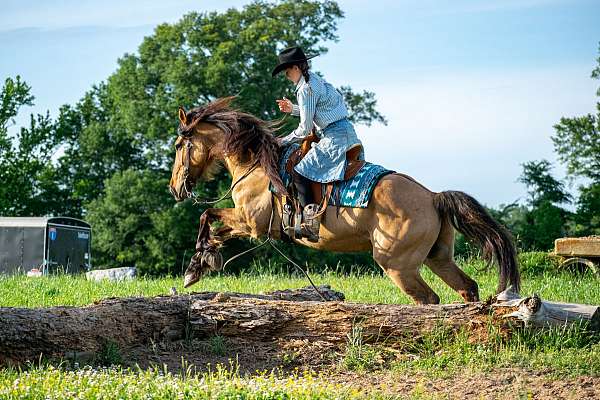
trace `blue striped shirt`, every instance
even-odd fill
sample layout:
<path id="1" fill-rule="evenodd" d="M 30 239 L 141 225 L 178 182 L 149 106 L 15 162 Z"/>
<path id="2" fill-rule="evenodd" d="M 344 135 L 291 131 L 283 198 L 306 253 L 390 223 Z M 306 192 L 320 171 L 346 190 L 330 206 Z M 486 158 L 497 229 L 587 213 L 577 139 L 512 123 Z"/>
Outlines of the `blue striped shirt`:
<path id="1" fill-rule="evenodd" d="M 311 132 L 314 124 L 320 131 L 332 123 L 347 117 L 348 113 L 345 105 L 343 96 L 340 92 L 318 75 L 309 71 L 309 81 L 308 83 L 302 75 L 296 86 L 296 94 L 299 105 L 292 105 L 292 115 L 300 116 L 300 122 L 298 127 L 290 134 L 282 138 L 283 144 L 300 141 Z"/>

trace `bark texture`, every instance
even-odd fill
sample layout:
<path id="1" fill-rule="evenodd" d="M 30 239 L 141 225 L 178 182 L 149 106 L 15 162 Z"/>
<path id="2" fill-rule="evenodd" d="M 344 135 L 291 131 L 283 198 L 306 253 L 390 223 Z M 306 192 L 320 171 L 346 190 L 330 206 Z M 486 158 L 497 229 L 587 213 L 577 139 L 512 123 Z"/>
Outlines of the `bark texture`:
<path id="1" fill-rule="evenodd" d="M 242 349 L 260 349 L 265 356 L 272 357 L 291 345 L 295 348 L 309 346 L 314 350 L 315 346 L 324 350 L 338 349 L 346 343 L 353 327 L 360 326 L 364 342 L 384 343 L 393 347 L 394 343 L 411 340 L 441 324 L 454 328 L 465 326 L 484 326 L 489 317 L 497 308 L 488 303 L 475 303 L 425 306 L 343 303 L 343 294 L 321 286 L 322 294 L 334 301 L 323 302 L 311 288 L 273 292 L 265 295 L 253 295 L 237 293 L 201 293 L 171 296 L 107 299 L 85 307 L 57 307 L 41 309 L 0 308 L 0 365 L 13 364 L 39 360 L 40 356 L 57 359 L 64 358 L 90 359 L 108 343 L 116 344 L 121 352 L 144 346 L 153 346 L 157 343 L 170 343 L 205 339 L 217 335 L 240 344 Z M 498 322 L 507 311 L 516 311 L 520 304 L 501 308 L 505 311 L 494 317 Z"/>

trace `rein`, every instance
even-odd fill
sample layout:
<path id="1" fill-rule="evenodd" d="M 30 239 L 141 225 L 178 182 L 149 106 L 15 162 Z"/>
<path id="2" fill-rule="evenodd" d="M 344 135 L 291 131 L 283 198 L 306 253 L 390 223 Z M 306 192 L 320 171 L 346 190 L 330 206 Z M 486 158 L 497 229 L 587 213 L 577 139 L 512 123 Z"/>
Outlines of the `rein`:
<path id="1" fill-rule="evenodd" d="M 257 245 L 251 248 L 241 252 L 234 256 L 229 258 L 225 263 L 221 269 L 225 269 L 228 264 L 234 260 L 263 246 L 268 243 L 275 250 L 289 262 L 303 273 L 310 283 L 312 287 L 321 298 L 325 302 L 329 301 L 317 287 L 312 280 L 307 272 L 299 265 L 290 258 L 274 244 L 274 240 L 271 236 L 271 232 L 274 218 L 275 209 L 273 200 L 274 196 L 271 196 L 271 214 L 270 216 L 267 234 L 267 238 Z"/>

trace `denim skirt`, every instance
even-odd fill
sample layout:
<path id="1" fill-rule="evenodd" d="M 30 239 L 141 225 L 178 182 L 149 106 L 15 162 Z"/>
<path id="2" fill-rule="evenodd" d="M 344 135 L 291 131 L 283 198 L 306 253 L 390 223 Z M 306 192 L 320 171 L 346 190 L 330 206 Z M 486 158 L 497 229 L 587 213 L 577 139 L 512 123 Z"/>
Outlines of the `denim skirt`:
<path id="1" fill-rule="evenodd" d="M 362 144 L 358 138 L 351 122 L 346 117 L 330 124 L 319 133 L 320 141 L 312 147 L 301 161 L 294 168 L 299 174 L 313 181 L 324 183 L 335 181 L 343 180 L 346 166 L 346 151 L 355 144 Z M 364 159 L 364 154 L 361 154 L 361 159 Z"/>

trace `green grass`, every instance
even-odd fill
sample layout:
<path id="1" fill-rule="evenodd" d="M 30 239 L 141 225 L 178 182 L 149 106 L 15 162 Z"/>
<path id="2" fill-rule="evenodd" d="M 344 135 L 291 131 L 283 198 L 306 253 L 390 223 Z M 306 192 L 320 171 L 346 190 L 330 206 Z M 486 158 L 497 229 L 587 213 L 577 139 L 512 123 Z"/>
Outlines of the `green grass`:
<path id="1" fill-rule="evenodd" d="M 257 293 L 289 288 L 307 287 L 308 283 L 304 276 L 264 273 L 258 274 L 246 273 L 240 275 L 216 274 L 205 277 L 190 289 L 182 289 L 182 278 L 143 278 L 119 283 L 87 281 L 83 276 L 75 277 L 67 275 L 61 275 L 38 278 L 29 278 L 22 276 L 0 276 L 0 307 L 26 307 L 77 306 L 89 304 L 104 298 L 131 296 L 152 296 L 169 294 L 170 287 L 176 287 L 179 293 L 198 291 L 224 291 Z M 600 279 L 591 274 L 577 274 L 547 270 L 541 273 L 524 275 L 522 291 L 523 295 L 538 293 L 542 299 L 548 300 L 589 304 L 600 304 Z M 395 286 L 390 279 L 380 274 L 344 275 L 333 273 L 311 274 L 316 284 L 329 284 L 334 289 L 345 293 L 347 301 L 369 303 L 408 304 L 412 303 L 411 299 Z M 482 299 L 489 297 L 495 293 L 498 278 L 495 271 L 480 271 L 485 266 L 479 261 L 473 261 L 463 265 L 463 269 L 478 282 Z M 462 300 L 456 293 L 426 268 L 423 268 L 422 275 L 440 297 L 443 304 Z"/>
<path id="2" fill-rule="evenodd" d="M 251 378 L 245 378 L 233 371 L 219 367 L 214 373 L 193 374 L 190 369 L 181 374 L 173 374 L 167 371 L 157 370 L 123 370 L 119 368 L 109 368 L 95 369 L 88 367 L 77 370 L 64 370 L 51 367 L 41 367 L 26 371 L 6 370 L 0 371 L 0 398 L 4 400 L 23 399 L 63 399 L 67 398 L 88 399 L 251 399 L 263 400 L 274 399 L 345 399 L 365 398 L 366 394 L 339 384 L 331 384 L 324 378 L 314 374 L 307 373 L 285 376 L 275 373 L 264 373 Z M 368 398 L 385 398 L 375 393 L 369 393 Z"/>
<path id="3" fill-rule="evenodd" d="M 502 338 L 493 326 L 488 327 L 490 340 L 483 342 L 471 342 L 467 331 L 452 332 L 442 326 L 425 336 L 408 340 L 405 345 L 392 349 L 366 343 L 358 326 L 349 333 L 346 352 L 337 355 L 335 370 L 371 373 L 390 371 L 400 377 L 409 374 L 425 374 L 437 377 L 463 373 L 484 373 L 503 368 L 517 368 L 537 371 L 558 379 L 583 375 L 600 376 L 600 338 L 581 327 L 535 331 L 526 329 L 518 330 L 508 338 Z M 385 398 L 383 394 L 359 391 L 328 382 L 326 378 L 312 374 L 296 374 L 266 373 L 251 377 L 244 377 L 220 367 L 212 373 L 194 374 L 185 365 L 181 374 L 155 370 L 89 367 L 71 370 L 49 366 L 38 366 L 26 370 L 0 369 L 0 399 L 124 398 L 133 399 L 156 398 L 181 398 L 198 399 L 213 398 L 274 399 Z M 182 289 L 182 278 L 139 279 L 119 283 L 86 281 L 83 277 L 60 275 L 38 278 L 15 276 L 0 277 L 0 307 L 37 307 L 86 305 L 107 297 L 166 295 L 173 286 L 181 293 L 196 291 L 229 291 L 255 293 L 308 286 L 306 279 L 293 274 L 271 273 L 264 269 L 258 272 L 238 275 L 216 274 L 204 278 L 190 290 Z M 522 291 L 524 295 L 535 293 L 548 300 L 594 304 L 600 304 L 600 279 L 590 274 L 578 275 L 566 272 L 557 272 L 552 263 L 542 255 L 522 256 L 521 264 L 525 264 Z M 333 273 L 311 274 L 316 284 L 328 284 L 345 294 L 347 301 L 373 303 L 412 303 L 387 277 L 378 274 L 344 275 Z M 464 270 L 479 283 L 482 298 L 493 295 L 497 284 L 497 274 L 493 271 L 484 271 L 482 261 L 463 263 Z M 461 300 L 458 295 L 424 267 L 423 275 L 445 303 Z M 118 364 L 122 359 L 118 350 L 108 342 L 100 355 L 98 365 Z M 223 354 L 226 344 L 221 337 L 216 336 L 209 342 L 213 354 Z M 426 394 L 408 393 L 404 398 L 429 398 Z M 295 355 L 289 355 L 290 363 Z"/>
<path id="4" fill-rule="evenodd" d="M 477 340 L 473 340 L 473 333 L 468 327 L 456 331 L 446 325 L 440 324 L 422 336 L 408 338 L 389 347 L 382 344 L 370 344 L 365 341 L 360 324 L 355 324 L 348 334 L 346 349 L 337 366 L 342 370 L 361 372 L 368 372 L 391 369 L 400 375 L 422 373 L 436 377 L 447 377 L 466 371 L 477 373 L 505 368 L 510 369 L 518 368 L 526 370 L 534 370 L 556 378 L 575 377 L 583 375 L 600 376 L 600 333 L 588 329 L 584 324 L 570 325 L 562 328 L 540 329 L 513 327 L 508 335 L 500 332 L 497 326 L 489 324 L 486 328 L 487 332 Z"/>
<path id="5" fill-rule="evenodd" d="M 473 371 L 490 371 L 500 368 L 519 368 L 527 370 L 533 370 L 557 377 L 574 377 L 582 375 L 600 376 L 600 335 L 587 329 L 582 325 L 573 325 L 568 327 L 537 330 L 526 328 L 515 328 L 510 337 L 502 337 L 494 327 L 488 327 L 488 341 L 473 342 L 467 330 L 454 332 L 443 326 L 433 330 L 419 340 L 408 341 L 399 361 L 392 363 L 394 369 L 401 372 L 414 371 L 424 371 L 434 375 L 444 375 L 453 374 L 466 369 Z"/>
<path id="6" fill-rule="evenodd" d="M 347 344 L 345 353 L 341 361 L 341 367 L 348 370 L 355 371 L 367 371 L 374 370 L 381 365 L 379 360 L 383 360 L 385 349 L 381 346 L 365 344 L 364 340 L 362 326 L 359 324 L 353 324 L 351 331 L 347 335 Z"/>

